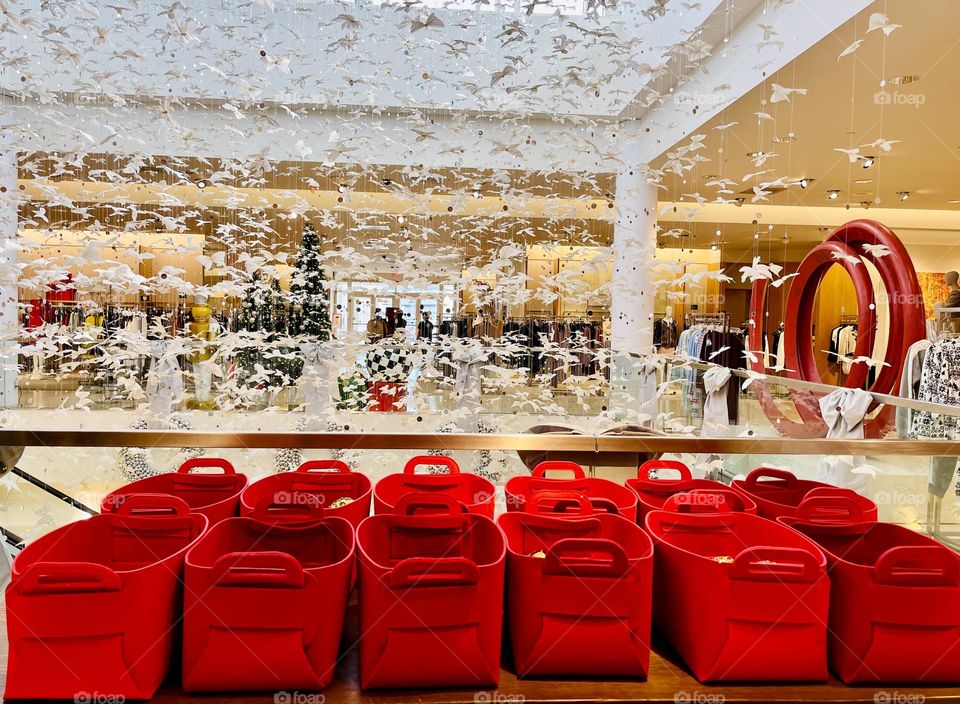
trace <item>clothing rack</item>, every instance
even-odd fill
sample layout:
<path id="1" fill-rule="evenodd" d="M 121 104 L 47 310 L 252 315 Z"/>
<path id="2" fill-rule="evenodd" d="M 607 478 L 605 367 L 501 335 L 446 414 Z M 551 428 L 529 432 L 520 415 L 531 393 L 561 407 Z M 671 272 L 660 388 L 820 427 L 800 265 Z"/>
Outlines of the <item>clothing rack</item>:
<path id="1" fill-rule="evenodd" d="M 684 320 L 685 328 L 695 325 L 714 325 L 722 327 L 726 332 L 730 327 L 730 314 L 724 311 L 715 313 L 688 313 L 684 315 Z"/>

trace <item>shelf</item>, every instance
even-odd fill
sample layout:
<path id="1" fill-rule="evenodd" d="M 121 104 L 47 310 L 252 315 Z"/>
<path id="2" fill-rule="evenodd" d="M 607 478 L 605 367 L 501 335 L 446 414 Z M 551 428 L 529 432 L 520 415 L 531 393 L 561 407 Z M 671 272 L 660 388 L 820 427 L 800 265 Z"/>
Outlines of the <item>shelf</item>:
<path id="1" fill-rule="evenodd" d="M 665 648 L 655 647 L 651 657 L 649 678 L 645 681 L 627 680 L 598 680 L 518 679 L 507 669 L 502 670 L 500 685 L 496 690 L 459 689 L 455 690 L 414 690 L 361 692 L 358 683 L 358 654 L 355 648 L 358 628 L 356 607 L 348 608 L 340 661 L 334 682 L 321 699 L 306 692 L 297 693 L 297 698 L 275 698 L 273 692 L 250 694 L 186 695 L 176 683 L 166 684 L 151 701 L 157 704 L 205 704 L 238 701 L 272 704 L 470 704 L 485 702 L 492 704 L 552 704 L 598 702 L 613 704 L 620 702 L 638 702 L 708 704 L 731 704 L 737 702 L 852 702 L 902 704 L 942 702 L 960 702 L 960 687 L 918 687 L 887 685 L 847 687 L 834 680 L 823 684 L 778 684 L 774 685 L 740 684 L 703 685 L 696 681 Z M 0 646 L 0 682 L 5 682 L 7 654 L 5 604 L 0 615 L 4 632 Z"/>

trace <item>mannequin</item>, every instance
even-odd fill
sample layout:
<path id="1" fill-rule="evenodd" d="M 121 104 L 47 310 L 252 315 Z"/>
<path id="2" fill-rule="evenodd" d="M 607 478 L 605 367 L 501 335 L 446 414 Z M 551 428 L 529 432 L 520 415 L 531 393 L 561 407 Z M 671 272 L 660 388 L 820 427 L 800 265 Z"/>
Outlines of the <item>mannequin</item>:
<path id="1" fill-rule="evenodd" d="M 665 314 L 663 320 L 666 322 L 673 322 L 673 310 L 672 306 L 668 305 L 665 308 Z"/>
<path id="2" fill-rule="evenodd" d="M 420 339 L 431 340 L 433 333 L 434 326 L 430 319 L 430 311 L 422 311 L 422 318 L 417 328 L 417 338 Z"/>
<path id="3" fill-rule="evenodd" d="M 678 331 L 677 324 L 673 317 L 673 306 L 667 305 L 664 310 L 664 316 L 659 322 L 659 336 L 655 327 L 654 343 L 662 350 L 666 351 L 675 349 L 678 337 Z"/>
<path id="4" fill-rule="evenodd" d="M 960 307 L 960 274 L 956 271 L 951 271 L 946 273 L 944 279 L 947 286 L 951 288 L 949 295 L 944 303 L 943 307 L 950 308 Z"/>

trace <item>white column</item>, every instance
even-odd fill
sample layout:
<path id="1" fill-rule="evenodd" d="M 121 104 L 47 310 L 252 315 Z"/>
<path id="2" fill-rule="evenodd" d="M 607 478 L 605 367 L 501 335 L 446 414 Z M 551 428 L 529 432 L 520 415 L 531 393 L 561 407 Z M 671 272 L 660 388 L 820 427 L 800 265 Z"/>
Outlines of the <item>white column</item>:
<path id="1" fill-rule="evenodd" d="M 17 404 L 16 382 L 18 373 L 16 348 L 19 325 L 17 309 L 17 251 L 15 246 L 17 238 L 19 193 L 16 143 L 8 116 L 0 105 L 0 407 L 11 407 Z"/>
<path id="2" fill-rule="evenodd" d="M 632 143 L 624 149 L 624 163 L 616 177 L 616 215 L 613 240 L 613 269 L 611 298 L 612 349 L 617 352 L 649 353 L 653 351 L 653 310 L 655 294 L 653 283 L 652 268 L 656 247 L 657 187 L 647 181 L 645 165 L 630 159 L 631 153 L 639 151 L 639 143 Z"/>

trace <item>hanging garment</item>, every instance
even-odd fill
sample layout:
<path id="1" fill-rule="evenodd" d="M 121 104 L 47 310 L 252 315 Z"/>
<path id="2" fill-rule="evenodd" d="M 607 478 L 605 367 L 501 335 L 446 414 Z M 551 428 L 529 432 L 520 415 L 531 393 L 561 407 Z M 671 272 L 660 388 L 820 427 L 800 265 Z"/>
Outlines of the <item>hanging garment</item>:
<path id="1" fill-rule="evenodd" d="M 853 325 L 847 325 L 842 328 L 839 333 L 838 346 L 838 357 L 841 358 L 841 369 L 843 373 L 848 375 L 850 373 L 852 366 L 850 359 L 855 353 L 857 341 L 857 327 Z"/>
<path id="2" fill-rule="evenodd" d="M 776 338 L 775 350 L 776 358 L 775 369 L 780 370 L 785 369 L 785 334 L 783 331 L 779 331 Z"/>
<path id="3" fill-rule="evenodd" d="M 303 393 L 305 410 L 308 417 L 318 417 L 324 414 L 329 407 L 332 390 L 332 376 L 330 365 L 334 358 L 333 354 L 326 345 L 315 343 L 303 343 L 299 346 L 304 358 L 304 364 L 300 384 Z"/>
<path id="4" fill-rule="evenodd" d="M 638 405 L 638 420 L 641 425 L 652 426 L 658 414 L 657 393 L 657 382 L 658 374 L 663 364 L 662 360 L 652 357 L 647 357 L 639 366 L 636 372 L 639 376 Z"/>
<path id="5" fill-rule="evenodd" d="M 184 393 L 184 385 L 178 359 L 174 346 L 162 341 L 151 342 L 152 366 L 147 380 L 146 391 L 149 402 L 149 408 L 152 413 L 162 418 L 166 418 L 173 410 L 175 405 L 179 403 Z"/>
<path id="6" fill-rule="evenodd" d="M 701 435 L 705 437 L 723 435 L 729 430 L 730 418 L 727 400 L 728 386 L 732 374 L 730 368 L 720 367 L 714 367 L 703 373 L 703 382 L 706 394 L 704 405 Z"/>
<path id="7" fill-rule="evenodd" d="M 947 339 L 932 343 L 923 360 L 917 399 L 950 406 L 960 406 L 960 339 Z M 960 438 L 960 418 L 926 411 L 916 411 L 913 415 L 910 436 L 914 438 L 955 439 Z"/>
<path id="8" fill-rule="evenodd" d="M 899 397 L 906 399 L 918 399 L 921 373 L 925 356 L 932 343 L 928 340 L 919 340 L 909 347 L 906 354 L 899 389 Z M 902 407 L 897 407 L 896 414 L 896 426 L 898 435 L 903 438 L 909 437 L 913 418 L 913 410 Z"/>
<path id="9" fill-rule="evenodd" d="M 872 401 L 872 395 L 860 389 L 838 389 L 820 399 L 819 403 L 821 415 L 828 429 L 827 438 L 850 439 L 864 439 L 863 421 Z M 826 456 L 821 460 L 816 480 L 830 484 L 851 489 L 863 493 L 866 488 L 867 480 L 865 474 L 854 472 L 855 468 L 865 464 L 864 457 L 842 456 Z"/>
<path id="10" fill-rule="evenodd" d="M 455 397 L 463 418 L 455 423 L 464 432 L 479 432 L 482 388 L 481 381 L 481 370 L 489 355 L 482 345 L 476 344 L 471 340 L 467 340 L 453 351 L 452 360 L 456 366 L 454 387 Z"/>

